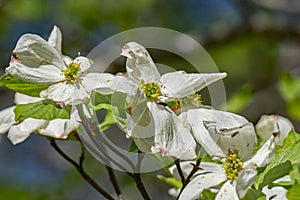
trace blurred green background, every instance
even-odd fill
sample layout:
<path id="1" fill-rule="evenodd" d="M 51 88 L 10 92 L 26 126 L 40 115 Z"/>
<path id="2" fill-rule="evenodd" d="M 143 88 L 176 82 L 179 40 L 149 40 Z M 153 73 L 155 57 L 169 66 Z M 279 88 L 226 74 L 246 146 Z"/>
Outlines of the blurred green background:
<path id="1" fill-rule="evenodd" d="M 19 37 L 25 33 L 35 33 L 47 38 L 54 24 L 60 27 L 63 33 L 63 53 L 74 58 L 79 51 L 83 55 L 87 55 L 98 43 L 115 34 L 132 28 L 152 26 L 173 29 L 189 35 L 199 42 L 210 54 L 220 71 L 226 71 L 229 75 L 224 81 L 228 101 L 227 110 L 242 114 L 255 124 L 262 114 L 281 114 L 292 120 L 298 133 L 300 128 L 300 1 L 296 0 L 254 0 L 250 1 L 226 0 L 213 0 L 209 1 L 201 0 L 168 0 L 164 1 L 154 0 L 128 0 L 118 1 L 104 0 L 100 1 L 94 0 L 0 0 L 0 50 L 1 54 L 0 65 L 1 76 L 10 59 L 11 53 Z M 102 198 L 88 185 L 81 178 L 76 171 L 51 148 L 47 139 L 36 135 L 16 146 L 12 145 L 4 134 L 0 139 L 0 199 L 19 199 L 23 200 L 40 199 L 82 199 L 89 200 Z M 169 199 L 167 192 L 168 187 L 156 179 L 157 172 L 142 175 L 153 199 Z M 108 190 L 113 193 L 102 165 L 89 156 L 86 163 L 87 170 Z M 116 173 L 122 184 L 123 190 L 127 199 L 141 199 L 132 181 L 118 173 Z M 7 107 L 13 104 L 13 92 L 1 86 L 0 90 L 1 108 Z M 60 142 L 64 149 L 75 158 L 80 154 L 78 144 L 71 142 Z M 167 60 L 172 63 L 173 56 L 159 53 L 155 53 L 154 59 L 162 61 Z M 124 59 L 115 65 L 124 70 Z M 174 57 L 174 66 L 178 64 Z"/>

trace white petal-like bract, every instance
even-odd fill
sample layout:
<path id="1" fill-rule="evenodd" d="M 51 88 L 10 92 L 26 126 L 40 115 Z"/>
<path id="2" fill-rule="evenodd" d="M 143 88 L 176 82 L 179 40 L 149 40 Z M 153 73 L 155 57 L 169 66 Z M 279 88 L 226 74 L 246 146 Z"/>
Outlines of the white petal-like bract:
<path id="1" fill-rule="evenodd" d="M 262 115 L 255 127 L 256 131 L 258 135 L 262 140 L 264 142 L 268 140 L 272 135 L 274 133 L 280 132 L 279 133 L 279 135 L 276 141 L 276 144 L 282 145 L 283 143 L 284 138 L 287 136 L 290 131 L 294 129 L 293 124 L 287 118 L 277 115 Z"/>
<path id="2" fill-rule="evenodd" d="M 215 200 L 239 200 L 239 198 L 236 192 L 236 190 L 235 185 L 231 183 L 232 182 L 228 180 L 228 181 L 225 182 L 218 193 L 215 198 Z"/>
<path id="3" fill-rule="evenodd" d="M 175 72 L 167 73 L 163 75 L 162 76 L 160 80 L 162 85 L 161 91 L 163 95 L 169 98 L 182 98 L 189 95 L 194 94 L 194 93 L 199 91 L 212 83 L 217 81 L 223 78 L 228 74 L 224 73 L 199 73 L 187 74 L 186 72 L 182 71 L 177 71 Z"/>
<path id="4" fill-rule="evenodd" d="M 244 163 L 244 166 L 248 166 L 263 167 L 269 163 L 273 158 L 275 153 L 275 137 L 277 137 L 273 135 L 268 141 L 263 144 L 263 145 L 255 154 L 251 159 Z"/>
<path id="5" fill-rule="evenodd" d="M 237 181 L 236 188 L 237 193 L 240 198 L 243 198 L 246 194 L 251 185 L 254 183 L 257 175 L 257 172 L 256 167 L 245 167 L 241 172 L 238 177 Z"/>
<path id="6" fill-rule="evenodd" d="M 80 124 L 77 122 L 71 119 L 56 119 L 49 121 L 49 123 L 44 127 L 39 130 L 39 132 L 42 136 L 43 135 L 55 138 L 59 138 L 64 139 L 68 137 L 69 133 L 70 133 L 76 129 Z"/>
<path id="7" fill-rule="evenodd" d="M 28 118 L 18 124 L 11 127 L 8 134 L 8 138 L 10 139 L 13 144 L 17 144 L 21 142 L 22 142 L 29 137 L 32 132 L 39 129 L 39 128 L 47 123 L 45 120 L 41 120 L 37 119 Z"/>
<path id="8" fill-rule="evenodd" d="M 112 92 L 111 87 L 111 83 L 114 78 L 114 75 L 107 73 L 88 73 L 83 77 L 81 81 L 86 90 L 90 92 L 91 91 L 96 89 L 99 92 L 103 94 L 113 93 Z"/>
<path id="9" fill-rule="evenodd" d="M 80 71 L 83 72 L 87 71 L 91 66 L 91 62 L 92 62 L 89 58 L 81 56 L 78 57 L 73 60 L 73 62 L 80 64 Z"/>
<path id="10" fill-rule="evenodd" d="M 126 77 L 122 76 L 115 76 L 111 83 L 111 89 L 114 91 L 125 93 L 129 96 L 135 96 L 136 93 L 140 92 L 139 88 L 137 84 L 130 80 Z"/>
<path id="11" fill-rule="evenodd" d="M 35 97 L 33 97 L 20 93 L 15 93 L 15 98 L 14 100 L 15 104 L 26 104 L 36 102 L 44 99 L 41 98 Z"/>
<path id="12" fill-rule="evenodd" d="M 9 67 L 6 68 L 6 72 L 12 76 L 28 82 L 42 84 L 47 85 L 55 83 L 61 81 L 63 81 L 65 78 L 61 70 L 53 65 L 41 65 L 38 67 L 33 67 L 22 64 L 24 63 L 16 62 L 12 62 Z"/>
<path id="13" fill-rule="evenodd" d="M 211 187 L 216 186 L 220 184 L 225 181 L 226 181 L 226 177 L 227 178 L 223 171 L 219 171 L 221 172 L 210 173 L 198 174 L 194 178 L 185 188 L 181 194 L 179 198 L 179 200 L 193 200 L 198 199 L 203 190 Z"/>
<path id="14" fill-rule="evenodd" d="M 147 50 L 141 45 L 135 42 L 130 42 L 126 44 L 125 44 L 123 48 L 122 49 L 122 53 L 120 54 L 127 57 L 126 65 L 126 69 L 128 74 L 128 78 L 139 84 L 142 79 L 145 83 L 159 81 L 160 77 L 160 75 L 156 67 L 156 66 Z"/>
<path id="15" fill-rule="evenodd" d="M 64 64 L 61 56 L 59 52 L 52 46 L 49 43 L 39 36 L 34 34 L 25 34 L 19 39 L 15 48 L 13 52 L 13 56 L 16 57 L 17 63 L 19 60 L 22 64 L 35 68 L 39 67 L 43 65 L 53 65 L 59 69 L 64 69 Z"/>
<path id="16" fill-rule="evenodd" d="M 60 29 L 56 26 L 54 26 L 48 38 L 48 43 L 52 46 L 60 53 L 61 53 L 62 49 L 62 34 Z"/>
<path id="17" fill-rule="evenodd" d="M 192 109 L 188 111 L 187 121 L 189 122 L 193 132 L 194 136 L 197 141 L 205 150 L 210 156 L 215 157 L 226 157 L 229 150 L 233 152 L 233 151 L 238 150 L 239 155 L 242 160 L 246 160 L 250 158 L 252 154 L 253 149 L 256 144 L 256 136 L 254 128 L 252 124 L 247 121 L 244 117 L 231 113 L 217 110 L 200 108 L 201 109 Z"/>
<path id="18" fill-rule="evenodd" d="M 182 160 L 193 159 L 196 157 L 195 151 L 196 147 L 196 143 L 193 137 L 189 131 L 184 127 L 179 119 L 175 114 L 175 113 L 166 107 L 165 106 L 150 102 L 148 102 L 147 105 L 150 111 L 153 116 L 155 127 L 154 133 L 155 141 L 154 147 L 152 149 L 153 152 L 160 152 L 164 155 L 169 156 L 173 156 Z"/>
<path id="19" fill-rule="evenodd" d="M 44 98 L 50 99 L 56 102 L 62 102 L 65 104 L 77 104 L 81 103 L 86 100 L 89 96 L 89 92 L 85 89 L 81 83 L 71 84 L 67 82 L 62 82 L 52 85 L 47 89 L 41 92 L 40 95 L 43 99 Z"/>
<path id="20" fill-rule="evenodd" d="M 6 133 L 15 122 L 15 121 L 14 117 L 15 118 L 13 110 L 14 110 L 15 106 L 10 106 L 12 107 L 9 107 L 0 111 L 0 134 Z"/>

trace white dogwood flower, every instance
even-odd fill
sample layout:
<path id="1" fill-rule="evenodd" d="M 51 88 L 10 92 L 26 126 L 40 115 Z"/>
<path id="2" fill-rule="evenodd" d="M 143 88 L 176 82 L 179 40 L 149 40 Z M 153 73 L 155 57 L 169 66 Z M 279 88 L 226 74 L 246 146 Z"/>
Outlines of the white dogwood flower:
<path id="1" fill-rule="evenodd" d="M 89 68 L 91 67 L 91 62 L 88 58 L 80 56 L 73 60 L 61 54 L 61 31 L 55 26 L 50 35 L 48 42 L 39 36 L 34 34 L 25 34 L 19 39 L 13 52 L 12 59 L 9 65 L 6 69 L 6 72 L 12 76 L 31 83 L 49 85 L 49 88 L 40 93 L 40 97 L 50 99 L 56 102 L 60 102 L 63 104 L 77 104 L 82 102 L 89 97 L 90 91 L 97 88 L 107 90 L 109 90 L 110 82 L 114 76 L 107 73 L 87 73 Z"/>
<path id="2" fill-rule="evenodd" d="M 69 134 L 77 128 L 81 124 L 77 121 L 78 117 L 76 117 L 77 113 L 73 112 L 71 115 L 71 119 L 56 119 L 48 121 L 47 120 L 28 118 L 21 122 L 15 122 L 15 116 L 13 111 L 15 107 L 15 105 L 0 111 L 0 134 L 8 132 L 8 137 L 14 145 L 24 141 L 26 139 L 35 131 L 42 135 L 55 138 L 63 139 L 67 138 Z M 41 100 L 41 98 L 32 97 L 18 93 L 16 93 L 15 98 L 15 104 L 24 104 L 36 102 Z"/>
<path id="3" fill-rule="evenodd" d="M 278 140 L 275 142 L 279 145 L 282 145 L 283 143 L 284 138 L 287 136 L 290 131 L 294 129 L 293 124 L 287 118 L 277 115 L 262 115 L 255 127 L 257 135 L 261 138 L 263 142 L 264 142 L 270 138 L 273 132 L 277 132 L 279 133 Z"/>
<path id="4" fill-rule="evenodd" d="M 244 197 L 246 193 L 249 188 L 254 182 L 258 173 L 256 169 L 258 167 L 263 167 L 271 161 L 275 152 L 275 135 L 274 135 L 250 158 L 245 160 L 241 159 L 238 153 L 239 150 L 237 148 L 234 152 L 230 151 L 228 153 L 222 160 L 222 164 L 213 163 L 209 162 L 201 162 L 199 170 L 194 174 L 193 178 L 189 184 L 185 187 L 178 199 L 183 200 L 189 199 L 190 200 L 198 199 L 204 189 L 218 188 L 216 187 L 223 183 L 217 194 L 215 199 L 218 200 L 228 199 L 233 200 L 238 200 Z M 195 162 L 185 162 L 180 164 L 185 176 L 187 176 L 191 171 Z M 173 167 L 172 173 L 178 178 L 178 174 L 177 169 Z M 247 154 L 252 153 L 253 149 L 249 149 L 249 152 L 243 152 Z M 245 145 L 247 144 L 243 141 L 239 142 Z"/>
<path id="5" fill-rule="evenodd" d="M 186 129 L 173 111 L 180 106 L 177 102 L 178 99 L 191 95 L 212 83 L 225 77 L 227 73 L 188 74 L 183 71 L 177 71 L 160 75 L 151 57 L 145 48 L 139 44 L 134 42 L 129 42 L 123 47 L 121 55 L 127 56 L 126 67 L 128 77 L 121 76 L 117 76 L 112 83 L 112 89 L 123 92 L 127 94 L 128 113 L 127 122 L 127 135 L 134 137 L 136 143 L 140 150 L 147 152 L 160 153 L 167 156 L 174 156 L 183 159 L 192 159 L 196 157 L 195 150 L 196 144 L 188 129 Z M 173 102 L 171 107 L 169 102 Z"/>
<path id="6" fill-rule="evenodd" d="M 127 73 L 129 79 L 136 83 L 139 87 L 145 94 L 147 98 L 153 100 L 158 99 L 156 100 L 167 102 L 173 100 L 177 98 L 182 98 L 192 94 L 194 94 L 204 88 L 210 84 L 219 80 L 226 77 L 228 75 L 225 73 L 191 73 L 189 74 L 183 71 L 178 71 L 167 73 L 162 75 L 158 72 L 157 68 L 150 55 L 145 48 L 141 45 L 135 42 L 131 42 L 124 45 L 121 55 L 127 57 L 126 66 Z"/>

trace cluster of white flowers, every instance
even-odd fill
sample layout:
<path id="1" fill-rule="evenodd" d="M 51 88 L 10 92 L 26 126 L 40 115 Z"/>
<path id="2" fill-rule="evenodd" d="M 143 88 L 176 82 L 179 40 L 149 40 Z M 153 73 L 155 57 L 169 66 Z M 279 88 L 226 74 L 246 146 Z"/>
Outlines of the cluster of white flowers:
<path id="1" fill-rule="evenodd" d="M 41 98 L 46 98 L 52 100 L 63 107 L 69 104 L 79 104 L 89 97 L 90 91 L 96 88 L 104 89 L 109 88 L 109 83 L 114 75 L 103 73 L 86 73 L 91 65 L 91 61 L 85 57 L 78 57 L 73 60 L 67 56 L 63 55 L 61 51 L 62 35 L 60 29 L 54 26 L 47 42 L 39 36 L 34 34 L 25 34 L 19 39 L 15 48 L 13 51 L 11 60 L 6 70 L 8 74 L 23 81 L 31 83 L 50 86 L 47 89 L 40 92 L 40 98 L 36 98 L 16 93 L 15 104 L 23 104 L 32 103 L 41 100 Z M 77 113 L 73 112 L 70 119 L 61 119 L 45 120 L 28 118 L 21 122 L 15 120 L 14 111 L 14 106 L 0 112 L 0 133 L 4 133 L 9 130 L 8 136 L 14 145 L 23 141 L 34 131 L 38 131 L 40 134 L 56 138 L 67 138 L 68 134 L 75 130 L 79 125 Z"/>
<path id="2" fill-rule="evenodd" d="M 114 75 L 107 73 L 88 73 L 93 61 L 85 57 L 79 56 L 74 60 L 62 54 L 61 49 L 62 34 L 58 28 L 54 27 L 47 42 L 36 34 L 25 34 L 19 40 L 13 52 L 11 61 L 5 72 L 10 76 L 26 83 L 45 86 L 47 88 L 39 91 L 39 98 L 27 96 L 23 94 L 16 93 L 15 102 L 17 106 L 36 102 L 42 100 L 49 100 L 61 109 L 66 109 L 70 105 L 77 105 L 89 100 L 92 91 L 96 91 L 105 95 L 120 92 L 126 94 L 126 135 L 133 139 L 139 150 L 143 152 L 158 153 L 164 156 L 171 156 L 184 161 L 180 162 L 181 171 L 174 166 L 169 169 L 172 175 L 177 179 L 187 178 L 199 159 L 198 149 L 204 150 L 215 162 L 202 162 L 180 193 L 179 199 L 198 199 L 206 188 L 216 193 L 216 199 L 242 199 L 257 177 L 257 168 L 266 166 L 272 159 L 275 152 L 275 144 L 282 144 L 284 138 L 292 128 L 292 124 L 285 118 L 278 116 L 263 116 L 256 127 L 243 117 L 232 113 L 216 110 L 210 107 L 202 105 L 199 91 L 209 85 L 226 77 L 227 73 L 187 73 L 183 71 L 175 71 L 161 75 L 146 49 L 136 42 L 131 42 L 124 45 L 121 54 L 127 58 L 125 75 Z M 76 110 L 71 112 L 69 119 L 60 119 L 55 117 L 47 119 L 30 116 L 23 120 L 17 119 L 14 106 L 0 111 L 0 133 L 8 133 L 9 139 L 15 144 L 23 141 L 33 132 L 50 137 L 64 139 L 81 124 Z M 253 151 L 257 144 L 257 134 L 261 137 L 264 143 L 258 151 L 253 155 Z M 179 195 L 179 190 L 174 194 Z"/>

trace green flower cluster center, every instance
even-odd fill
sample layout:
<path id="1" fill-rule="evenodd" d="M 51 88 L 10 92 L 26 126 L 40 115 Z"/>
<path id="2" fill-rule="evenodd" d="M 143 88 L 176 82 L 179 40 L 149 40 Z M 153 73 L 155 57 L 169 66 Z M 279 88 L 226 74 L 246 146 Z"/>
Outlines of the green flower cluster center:
<path id="1" fill-rule="evenodd" d="M 161 95 L 161 93 L 160 86 L 158 84 L 154 83 L 150 82 L 152 83 L 142 84 L 140 87 L 142 91 L 146 96 L 147 98 L 151 99 L 155 99 Z"/>
<path id="2" fill-rule="evenodd" d="M 79 76 L 81 68 L 80 70 L 80 64 L 75 62 L 71 62 L 64 71 L 63 69 L 62 71 L 65 77 L 65 80 L 69 82 L 74 83 Z"/>
<path id="3" fill-rule="evenodd" d="M 231 152 L 229 151 L 228 155 L 222 165 L 225 171 L 225 173 L 228 179 L 232 180 L 236 180 L 243 167 L 243 163 L 240 159 L 237 153 L 237 151 Z"/>
<path id="4" fill-rule="evenodd" d="M 174 99 L 176 100 L 167 103 L 169 107 L 170 108 L 175 112 L 176 112 L 180 109 L 181 105 L 180 100 L 178 99 Z"/>

